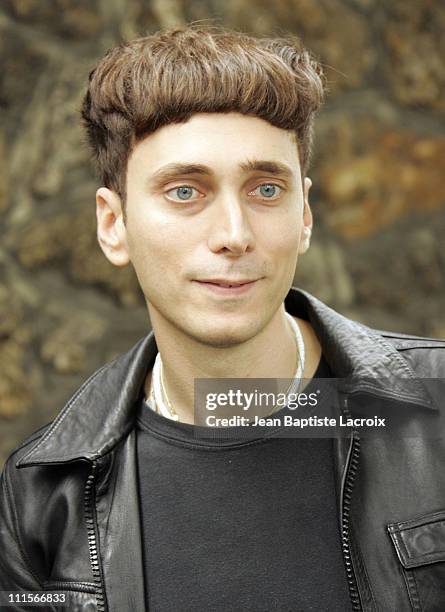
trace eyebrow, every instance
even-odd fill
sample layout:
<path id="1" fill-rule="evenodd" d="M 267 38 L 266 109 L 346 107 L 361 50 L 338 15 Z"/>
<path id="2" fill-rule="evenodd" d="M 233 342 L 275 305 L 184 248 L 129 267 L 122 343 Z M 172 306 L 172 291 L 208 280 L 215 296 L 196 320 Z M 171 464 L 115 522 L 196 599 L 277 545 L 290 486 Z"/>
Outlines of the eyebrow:
<path id="1" fill-rule="evenodd" d="M 208 166 L 201 164 L 170 163 L 155 172 L 149 180 L 155 188 L 162 186 L 163 183 L 181 176 L 195 174 L 205 176 L 211 176 L 215 173 Z M 290 167 L 280 162 L 269 160 L 248 160 L 239 164 L 239 168 L 245 172 L 259 171 L 286 178 L 290 178 L 295 174 Z"/>

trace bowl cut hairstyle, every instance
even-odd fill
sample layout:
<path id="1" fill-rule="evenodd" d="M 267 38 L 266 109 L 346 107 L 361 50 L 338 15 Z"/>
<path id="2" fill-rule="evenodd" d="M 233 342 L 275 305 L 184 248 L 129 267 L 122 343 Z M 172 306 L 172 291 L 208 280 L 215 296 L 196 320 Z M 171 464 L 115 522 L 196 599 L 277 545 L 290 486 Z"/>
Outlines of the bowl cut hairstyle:
<path id="1" fill-rule="evenodd" d="M 195 113 L 222 113 L 235 112 L 260 118 L 279 128 L 290 130 L 295 134 L 302 176 L 306 175 L 311 156 L 313 136 L 313 119 L 324 100 L 325 82 L 322 67 L 296 36 L 290 35 L 279 38 L 261 38 L 221 27 L 190 24 L 165 30 L 121 44 L 108 51 L 90 73 L 88 87 L 82 103 L 81 116 L 101 182 L 120 196 L 125 211 L 127 162 L 135 145 L 164 125 L 186 122 Z"/>

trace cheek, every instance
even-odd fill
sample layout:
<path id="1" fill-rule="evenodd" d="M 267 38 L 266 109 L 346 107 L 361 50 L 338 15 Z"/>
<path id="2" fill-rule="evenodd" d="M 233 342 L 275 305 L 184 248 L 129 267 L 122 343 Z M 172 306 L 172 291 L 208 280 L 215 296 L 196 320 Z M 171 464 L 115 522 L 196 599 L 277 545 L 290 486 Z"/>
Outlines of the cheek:
<path id="1" fill-rule="evenodd" d="M 266 231 L 267 240 L 265 243 L 265 252 L 270 259 L 273 272 L 277 283 L 287 285 L 292 282 L 294 276 L 298 258 L 299 238 L 301 227 L 295 215 L 288 216 L 287 223 L 274 226 L 273 225 Z"/>
<path id="2" fill-rule="evenodd" d="M 265 248 L 267 253 L 279 255 L 287 254 L 291 255 L 294 251 L 298 251 L 300 226 L 294 216 L 287 219 L 287 222 L 274 225 L 273 223 L 269 224 L 261 229 L 261 234 L 263 238 L 261 241 Z"/>
<path id="3" fill-rule="evenodd" d="M 173 274 L 177 275 L 181 268 L 182 262 L 190 251 L 190 247 L 187 242 L 187 236 L 178 223 L 160 223 L 153 220 L 144 220 L 131 233 L 131 239 L 129 240 L 130 256 L 138 275 L 144 277 L 149 284 L 152 278 L 157 283 L 159 277 L 169 277 Z"/>

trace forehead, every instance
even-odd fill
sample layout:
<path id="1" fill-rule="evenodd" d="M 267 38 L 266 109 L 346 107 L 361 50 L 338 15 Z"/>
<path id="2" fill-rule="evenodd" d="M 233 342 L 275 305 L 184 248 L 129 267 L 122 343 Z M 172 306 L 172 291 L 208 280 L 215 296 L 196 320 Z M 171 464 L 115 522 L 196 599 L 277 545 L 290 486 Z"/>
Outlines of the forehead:
<path id="1" fill-rule="evenodd" d="M 247 116 L 237 113 L 203 113 L 194 115 L 187 122 L 179 124 L 170 124 L 159 129 L 136 144 L 130 156 L 128 166 L 129 171 L 144 167 L 148 173 L 154 173 L 167 164 L 189 163 L 202 164 L 214 168 L 215 174 L 233 172 L 241 173 L 247 170 L 246 160 L 255 159 L 266 159 L 291 166 L 297 172 L 299 168 L 298 149 L 294 132 L 275 127 L 266 121 L 257 117 Z"/>

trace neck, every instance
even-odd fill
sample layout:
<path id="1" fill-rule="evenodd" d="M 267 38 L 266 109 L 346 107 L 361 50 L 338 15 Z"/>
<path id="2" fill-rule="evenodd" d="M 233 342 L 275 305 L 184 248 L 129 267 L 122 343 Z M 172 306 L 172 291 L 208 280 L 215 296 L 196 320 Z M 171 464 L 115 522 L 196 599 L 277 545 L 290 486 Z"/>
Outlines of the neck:
<path id="1" fill-rule="evenodd" d="M 154 333 L 163 364 L 163 377 L 168 396 L 181 422 L 193 423 L 194 401 L 194 378 L 293 378 L 297 362 L 297 352 L 295 336 L 285 315 L 283 303 L 268 324 L 252 338 L 242 343 L 228 347 L 218 347 L 202 344 L 173 325 L 152 308 L 149 309 Z M 304 339 L 306 352 L 306 364 L 303 377 L 312 376 L 320 357 L 320 346 L 309 323 L 296 318 Z M 151 381 L 151 372 L 147 378 L 145 387 L 147 396 Z"/>

